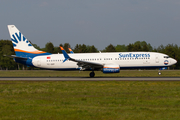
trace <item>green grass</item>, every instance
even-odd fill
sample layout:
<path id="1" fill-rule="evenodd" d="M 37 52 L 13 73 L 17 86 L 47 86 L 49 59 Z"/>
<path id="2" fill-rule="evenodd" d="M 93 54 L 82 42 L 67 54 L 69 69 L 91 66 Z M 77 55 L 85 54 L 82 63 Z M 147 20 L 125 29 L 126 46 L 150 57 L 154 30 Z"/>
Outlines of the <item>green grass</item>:
<path id="1" fill-rule="evenodd" d="M 176 120 L 180 118 L 180 81 L 0 81 L 0 119 L 26 119 L 30 120 L 35 119 L 47 119 L 78 120 L 76 119 L 85 120 L 100 120 L 98 119 L 110 120 L 114 119 L 121 120 L 167 120 Z"/>
<path id="2" fill-rule="evenodd" d="M 110 120 L 108 119 L 135 120 L 143 119 L 150 120 L 164 120 L 168 119 L 171 120 L 175 120 L 180 118 L 180 81 L 0 81 L 0 119 L 29 119 L 27 120 L 35 119 L 63 119 L 67 120 L 71 119 L 78 120 L 76 119 L 89 120 L 93 119 L 97 120 L 101 119 Z M 90 71 L 80 71 L 51 71 L 45 70 L 25 71 L 0 71 L 0 76 L 3 77 L 88 77 Z M 96 72 L 96 77 L 165 77 L 180 77 L 180 71 L 177 70 L 173 71 L 167 71 L 169 70 L 162 71 L 162 75 L 160 76 L 157 74 L 158 70 L 132 70 L 130 71 L 124 70 L 119 73 L 115 74 L 104 74 L 101 72 Z"/>
<path id="3" fill-rule="evenodd" d="M 0 77 L 89 77 L 89 73 L 92 71 L 60 71 L 42 70 L 14 70 L 10 71 L 0 71 Z M 95 77 L 180 77 L 180 71 L 178 70 L 165 70 L 161 71 L 162 73 L 162 75 L 158 75 L 158 70 L 121 70 L 120 73 L 105 74 L 100 71 L 95 71 Z"/>

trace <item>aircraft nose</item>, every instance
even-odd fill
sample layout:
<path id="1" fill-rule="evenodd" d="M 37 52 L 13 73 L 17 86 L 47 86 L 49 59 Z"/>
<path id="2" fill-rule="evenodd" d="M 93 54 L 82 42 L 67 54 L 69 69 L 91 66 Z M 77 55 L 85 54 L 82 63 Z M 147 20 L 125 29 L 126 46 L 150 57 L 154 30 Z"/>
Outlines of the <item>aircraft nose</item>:
<path id="1" fill-rule="evenodd" d="M 177 62 L 177 60 L 173 59 L 171 61 L 172 64 L 176 64 Z"/>

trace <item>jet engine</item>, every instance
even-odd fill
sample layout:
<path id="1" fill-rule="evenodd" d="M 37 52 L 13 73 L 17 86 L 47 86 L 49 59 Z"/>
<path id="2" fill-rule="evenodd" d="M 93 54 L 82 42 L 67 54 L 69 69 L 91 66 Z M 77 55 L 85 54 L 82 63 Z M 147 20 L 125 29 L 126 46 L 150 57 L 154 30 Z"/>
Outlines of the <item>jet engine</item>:
<path id="1" fill-rule="evenodd" d="M 119 73 L 120 71 L 120 66 L 118 65 L 104 65 L 103 68 L 102 72 L 105 73 Z"/>

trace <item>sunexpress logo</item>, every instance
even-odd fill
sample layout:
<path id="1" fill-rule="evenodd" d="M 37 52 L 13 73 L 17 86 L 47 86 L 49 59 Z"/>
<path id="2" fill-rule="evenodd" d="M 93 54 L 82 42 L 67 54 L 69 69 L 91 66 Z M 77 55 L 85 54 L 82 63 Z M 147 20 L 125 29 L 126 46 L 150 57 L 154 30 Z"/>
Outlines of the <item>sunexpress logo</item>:
<path id="1" fill-rule="evenodd" d="M 18 33 L 13 34 L 11 38 L 11 40 L 13 41 L 13 45 L 15 48 L 18 44 L 19 43 L 24 43 L 26 45 L 27 43 L 28 46 L 32 46 L 30 42 L 19 32 L 19 36 Z"/>
<path id="2" fill-rule="evenodd" d="M 130 53 L 126 54 L 120 53 L 119 56 L 119 58 L 145 58 L 150 57 L 150 54 L 136 54 Z"/>

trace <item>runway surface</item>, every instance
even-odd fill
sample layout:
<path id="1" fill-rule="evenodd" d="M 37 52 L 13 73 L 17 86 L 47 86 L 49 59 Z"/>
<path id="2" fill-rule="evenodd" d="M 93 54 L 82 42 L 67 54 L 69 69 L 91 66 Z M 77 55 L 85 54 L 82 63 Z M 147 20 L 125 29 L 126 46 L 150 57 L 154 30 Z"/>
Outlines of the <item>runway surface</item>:
<path id="1" fill-rule="evenodd" d="M 74 77 L 63 77 L 49 78 L 51 77 L 46 78 L 40 77 L 42 78 L 33 77 L 35 78 L 21 78 L 23 77 L 19 78 L 9 77 L 3 77 L 5 78 L 0 78 L 0 81 L 6 80 L 11 81 L 180 81 L 180 77 L 144 77 L 146 78 L 138 77 L 126 77 L 110 78 L 112 77 L 106 78 L 108 77 L 102 78 L 95 78 L 97 77 L 93 78 L 79 77 L 72 78 Z"/>

